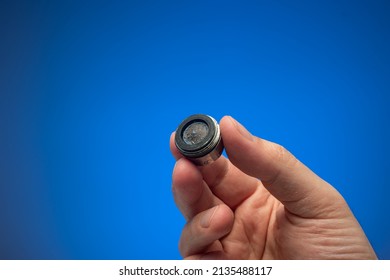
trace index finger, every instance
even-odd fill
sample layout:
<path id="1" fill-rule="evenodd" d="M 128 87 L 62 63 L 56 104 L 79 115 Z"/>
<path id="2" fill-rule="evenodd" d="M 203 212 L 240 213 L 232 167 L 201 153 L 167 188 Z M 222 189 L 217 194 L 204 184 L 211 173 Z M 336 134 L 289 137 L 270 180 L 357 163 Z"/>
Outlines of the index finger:
<path id="1" fill-rule="evenodd" d="M 199 167 L 199 169 L 202 175 L 203 179 L 214 195 L 220 199 L 231 208 L 234 209 L 239 205 L 247 198 L 252 195 L 261 184 L 259 180 L 246 174 L 236 167 L 225 157 L 222 156 L 210 165 Z M 178 150 L 174 142 L 175 133 L 171 133 L 170 148 L 173 155 L 177 160 L 183 157 Z"/>

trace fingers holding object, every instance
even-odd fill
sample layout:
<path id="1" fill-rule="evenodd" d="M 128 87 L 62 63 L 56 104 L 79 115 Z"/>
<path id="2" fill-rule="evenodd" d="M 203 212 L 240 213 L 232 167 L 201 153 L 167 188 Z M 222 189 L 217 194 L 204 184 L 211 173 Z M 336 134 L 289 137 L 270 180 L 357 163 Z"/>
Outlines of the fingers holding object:
<path id="1" fill-rule="evenodd" d="M 252 194 L 253 194 L 259 184 L 258 180 L 246 174 L 236 167 L 225 157 L 221 156 L 216 161 L 209 165 L 198 167 L 200 166 L 195 167 L 199 170 L 204 181 L 210 189 L 212 193 L 230 207 L 234 209 L 244 200 Z M 174 141 L 175 133 L 172 133 L 170 141 L 170 148 L 173 155 L 178 161 L 183 158 L 176 146 Z"/>

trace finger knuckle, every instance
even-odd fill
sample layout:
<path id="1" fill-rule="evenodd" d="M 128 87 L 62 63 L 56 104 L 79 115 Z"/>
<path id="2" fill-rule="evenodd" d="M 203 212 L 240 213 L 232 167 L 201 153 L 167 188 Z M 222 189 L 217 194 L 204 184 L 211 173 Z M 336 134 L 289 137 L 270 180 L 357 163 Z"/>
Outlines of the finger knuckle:
<path id="1" fill-rule="evenodd" d="M 179 251 L 182 256 L 182 257 L 186 257 L 187 255 L 187 247 L 189 247 L 185 245 L 187 245 L 187 242 L 183 239 L 185 239 L 184 236 L 184 230 L 186 229 L 183 229 L 183 231 L 178 243 L 178 247 Z"/>
<path id="2" fill-rule="evenodd" d="M 275 144 L 274 147 L 275 151 L 274 156 L 276 161 L 289 168 L 292 168 L 296 166 L 299 162 L 296 157 L 291 154 L 285 147 L 279 144 Z"/>

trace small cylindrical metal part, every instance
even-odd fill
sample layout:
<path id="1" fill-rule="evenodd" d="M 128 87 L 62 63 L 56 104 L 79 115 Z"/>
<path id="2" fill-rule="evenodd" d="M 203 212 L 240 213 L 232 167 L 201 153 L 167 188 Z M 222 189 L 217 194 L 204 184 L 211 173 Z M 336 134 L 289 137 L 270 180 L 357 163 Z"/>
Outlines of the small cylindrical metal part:
<path id="1" fill-rule="evenodd" d="M 221 156 L 223 149 L 223 144 L 218 123 L 215 119 L 210 116 L 201 114 L 196 114 L 190 116 L 183 121 L 176 130 L 175 141 L 176 146 L 182 155 L 193 162 L 195 164 L 200 166 L 207 165 L 215 161 Z"/>

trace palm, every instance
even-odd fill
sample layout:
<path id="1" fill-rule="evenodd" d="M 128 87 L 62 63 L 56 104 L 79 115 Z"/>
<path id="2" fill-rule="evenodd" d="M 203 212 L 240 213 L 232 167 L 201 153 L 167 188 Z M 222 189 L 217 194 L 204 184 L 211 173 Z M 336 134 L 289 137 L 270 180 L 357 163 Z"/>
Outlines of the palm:
<path id="1" fill-rule="evenodd" d="M 255 193 L 236 208 L 234 212 L 235 216 L 234 224 L 231 232 L 223 238 L 221 240 L 227 258 L 232 259 L 252 259 L 275 258 L 269 255 L 268 248 L 267 232 L 273 222 L 272 221 L 273 214 L 275 210 L 282 206 L 263 188 L 259 186 Z"/>
<path id="2" fill-rule="evenodd" d="M 359 247 L 365 246 L 365 238 L 362 234 L 356 221 L 347 216 L 343 217 L 343 211 L 336 213 L 334 217 L 315 219 L 302 218 L 288 212 L 282 204 L 269 194 L 259 181 L 259 187 L 254 194 L 235 209 L 235 219 L 232 231 L 220 240 L 224 249 L 224 257 L 230 259 L 312 259 L 325 258 L 338 259 L 342 258 L 346 259 L 357 258 L 371 258 L 370 252 L 359 253 Z"/>

